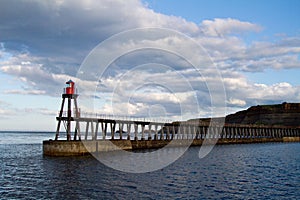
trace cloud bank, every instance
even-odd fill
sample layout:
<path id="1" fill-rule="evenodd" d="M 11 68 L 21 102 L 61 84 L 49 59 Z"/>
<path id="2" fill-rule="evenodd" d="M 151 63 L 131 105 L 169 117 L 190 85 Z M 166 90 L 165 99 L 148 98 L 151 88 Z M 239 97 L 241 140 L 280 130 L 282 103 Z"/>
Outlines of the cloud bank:
<path id="1" fill-rule="evenodd" d="M 243 73 L 262 72 L 267 69 L 299 69 L 300 37 L 283 37 L 274 42 L 266 41 L 244 41 L 243 36 L 248 33 L 257 34 L 265 29 L 256 23 L 229 18 L 204 19 L 199 25 L 179 17 L 166 15 L 155 12 L 138 0 L 114 1 L 48 0 L 43 1 L 33 0 L 29 1 L 9 0 L 1 0 L 0 5 L 0 72 L 16 78 L 23 83 L 22 89 L 16 87 L 2 92 L 8 94 L 59 96 L 64 82 L 72 77 L 80 87 L 88 88 L 97 85 L 98 93 L 88 92 L 84 95 L 97 96 L 100 105 L 99 112 L 112 113 L 112 108 L 108 98 L 114 98 L 114 112 L 120 114 L 141 115 L 149 113 L 149 108 L 153 108 L 152 116 L 160 114 L 171 116 L 179 115 L 178 102 L 183 102 L 187 105 L 200 104 L 204 116 L 209 115 L 211 102 L 205 81 L 214 82 L 214 75 L 209 66 L 204 67 L 199 77 L 194 69 L 187 67 L 188 63 L 178 55 L 164 52 L 147 50 L 132 52 L 114 61 L 100 82 L 95 80 L 91 81 L 76 80 L 76 75 L 82 62 L 93 48 L 113 35 L 127 30 L 139 28 L 162 28 L 171 29 L 182 33 L 191 38 L 205 50 L 216 67 L 220 70 L 226 93 L 225 101 L 230 110 L 258 104 L 286 101 L 300 101 L 300 87 L 286 82 L 269 85 L 250 82 Z M 163 50 L 165 45 L 173 45 L 174 53 L 182 47 L 180 39 L 175 37 L 158 37 L 154 35 L 152 39 L 143 42 L 147 46 L 158 42 Z M 131 97 L 121 91 L 128 91 L 129 85 L 143 85 L 148 79 L 155 83 L 164 80 L 164 84 L 174 86 L 174 91 L 168 91 L 156 86 L 137 90 Z M 141 72 L 135 70 L 130 79 L 120 79 L 128 70 L 148 63 L 152 63 L 170 66 L 172 70 L 168 70 L 161 67 L 146 66 Z M 136 43 L 134 40 L 123 43 L 117 43 L 109 47 L 106 52 L 127 47 Z M 177 71 L 191 84 L 191 89 L 184 91 L 184 83 L 176 78 Z M 180 50 L 195 56 L 195 60 L 202 56 L 195 53 L 194 49 L 188 48 Z M 118 88 L 118 96 L 109 95 L 109 91 Z M 190 117 L 197 116 L 196 112 L 191 112 Z M 138 36 L 135 40 L 144 40 Z M 0 112 L 9 112 L 1 108 Z M 159 105 L 164 105 L 162 110 Z"/>

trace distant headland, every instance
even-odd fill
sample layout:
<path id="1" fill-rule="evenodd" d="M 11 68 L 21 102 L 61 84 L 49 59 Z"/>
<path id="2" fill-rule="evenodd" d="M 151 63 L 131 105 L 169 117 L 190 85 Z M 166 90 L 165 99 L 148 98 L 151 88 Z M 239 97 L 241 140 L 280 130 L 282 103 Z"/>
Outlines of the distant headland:
<path id="1" fill-rule="evenodd" d="M 277 126 L 281 126 L 300 127 L 300 103 L 289 103 L 285 102 L 281 104 L 266 105 L 262 105 L 252 106 L 246 110 L 244 110 L 231 114 L 227 115 L 226 117 L 214 118 L 214 121 L 219 121 L 217 120 L 223 121 L 228 125 L 232 124 L 247 125 L 256 125 Z M 195 121 L 200 120 L 200 122 L 207 123 L 211 121 L 211 118 L 201 118 L 197 119 L 191 119 L 187 121 Z"/>

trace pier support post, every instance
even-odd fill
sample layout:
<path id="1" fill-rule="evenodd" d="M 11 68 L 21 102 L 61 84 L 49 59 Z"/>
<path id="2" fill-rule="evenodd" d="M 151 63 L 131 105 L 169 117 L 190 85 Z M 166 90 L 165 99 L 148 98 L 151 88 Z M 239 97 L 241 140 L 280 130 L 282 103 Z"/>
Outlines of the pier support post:
<path id="1" fill-rule="evenodd" d="M 196 126 L 195 125 L 191 126 L 193 127 L 192 133 L 192 137 L 193 139 L 196 138 Z"/>
<path id="2" fill-rule="evenodd" d="M 204 126 L 203 129 L 204 127 L 204 139 L 209 137 L 208 134 L 209 136 L 208 130 L 208 126 Z"/>
<path id="3" fill-rule="evenodd" d="M 235 138 L 235 140 L 238 136 L 238 127 L 235 126 L 234 129 L 233 134 L 233 138 Z"/>
<path id="4" fill-rule="evenodd" d="M 131 138 L 131 123 L 127 123 L 127 140 L 130 140 Z"/>
<path id="5" fill-rule="evenodd" d="M 245 138 L 245 134 L 242 127 L 237 127 L 237 138 Z"/>
<path id="6" fill-rule="evenodd" d="M 170 138 L 170 130 L 169 126 L 166 126 L 167 132 L 166 139 L 169 140 Z"/>
<path id="7" fill-rule="evenodd" d="M 60 127 L 62 118 L 63 111 L 65 100 L 65 98 L 63 98 L 60 111 L 59 116 L 59 117 L 56 133 L 55 140 L 57 140 L 59 136 Z"/>
<path id="8" fill-rule="evenodd" d="M 159 125 L 155 124 L 155 131 L 154 140 L 158 140 L 158 126 Z"/>
<path id="9" fill-rule="evenodd" d="M 98 136 L 99 122 L 97 119 L 96 126 L 95 135 L 94 139 L 97 140 Z"/>
<path id="10" fill-rule="evenodd" d="M 145 140 L 145 136 L 144 133 L 145 129 L 145 125 L 144 124 L 140 125 L 142 126 L 142 135 L 141 140 Z"/>
<path id="11" fill-rule="evenodd" d="M 190 131 L 190 125 L 187 125 L 186 128 L 186 139 L 189 139 Z"/>
<path id="12" fill-rule="evenodd" d="M 273 131 L 276 138 L 280 138 L 280 136 L 277 128 L 273 128 Z"/>
<path id="13" fill-rule="evenodd" d="M 134 140 L 136 140 L 137 142 L 138 138 L 138 124 L 134 123 L 134 128 L 135 132 L 134 135 L 135 133 Z"/>
<path id="14" fill-rule="evenodd" d="M 231 140 L 233 133 L 233 127 L 228 127 L 228 138 L 230 138 Z"/>
<path id="15" fill-rule="evenodd" d="M 220 136 L 219 140 L 220 138 L 223 139 L 225 137 L 226 133 L 224 126 L 222 127 L 221 125 L 219 129 L 220 129 Z"/>
<path id="16" fill-rule="evenodd" d="M 87 140 L 88 134 L 89 125 L 89 121 L 87 121 L 86 124 L 86 129 L 85 136 L 85 140 Z"/>
<path id="17" fill-rule="evenodd" d="M 181 139 L 181 135 L 182 131 L 181 125 L 180 123 L 177 127 L 177 134 L 176 138 L 179 139 Z"/>
<path id="18" fill-rule="evenodd" d="M 91 130 L 92 136 L 92 140 L 95 140 L 95 136 L 94 127 L 94 123 L 95 122 L 91 121 Z"/>
<path id="19" fill-rule="evenodd" d="M 106 139 L 107 131 L 107 123 L 105 122 L 101 122 L 102 132 L 102 139 L 105 140 Z"/>
<path id="20" fill-rule="evenodd" d="M 79 141 L 81 140 L 81 138 L 80 125 L 77 119 L 76 122 L 74 137 L 74 140 L 77 140 L 77 136 Z"/>
<path id="21" fill-rule="evenodd" d="M 70 141 L 71 139 L 71 98 L 68 98 L 68 104 L 67 119 L 67 140 Z"/>
<path id="22" fill-rule="evenodd" d="M 184 123 L 183 128 L 182 138 L 183 140 L 185 136 L 186 138 L 186 125 Z"/>
<path id="23" fill-rule="evenodd" d="M 122 135 L 123 129 L 123 125 L 125 125 L 121 122 L 119 122 L 119 132 L 120 140 L 124 139 L 123 138 Z"/>
<path id="24" fill-rule="evenodd" d="M 111 139 L 114 140 L 115 132 L 115 127 L 116 123 L 112 122 L 110 123 L 111 129 Z"/>
<path id="25" fill-rule="evenodd" d="M 76 140 L 78 134 L 78 139 L 81 140 L 81 138 L 80 125 L 78 120 L 80 117 L 80 115 L 77 102 L 77 96 L 74 96 L 74 100 L 75 112 L 76 123 L 75 128 L 74 140 Z"/>
<path id="26" fill-rule="evenodd" d="M 175 139 L 175 126 L 173 124 L 172 129 L 172 134 L 171 138 L 172 140 Z"/>
<path id="27" fill-rule="evenodd" d="M 152 140 L 152 130 L 151 129 L 152 125 L 150 123 L 148 126 L 149 131 L 148 134 L 148 140 Z"/>
<path id="28" fill-rule="evenodd" d="M 197 139 L 201 139 L 199 138 L 200 134 L 200 126 L 198 125 L 196 125 L 196 133 L 195 138 Z"/>
<path id="29" fill-rule="evenodd" d="M 223 131 L 222 126 L 221 128 L 218 124 L 216 127 L 216 132 L 217 130 L 216 135 L 217 133 L 217 139 L 223 138 L 222 137 L 223 132 L 222 134 Z"/>
<path id="30" fill-rule="evenodd" d="M 160 140 L 164 140 L 164 125 L 161 125 L 161 129 Z"/>
<path id="31" fill-rule="evenodd" d="M 249 126 L 248 129 L 250 138 L 253 138 L 253 132 L 251 128 Z"/>
<path id="32" fill-rule="evenodd" d="M 201 127 L 201 133 L 202 131 L 201 135 L 201 139 L 205 139 L 206 137 L 206 127 L 204 126 Z"/>
<path id="33" fill-rule="evenodd" d="M 282 135 L 282 137 L 286 137 L 286 134 L 285 129 L 281 129 Z"/>

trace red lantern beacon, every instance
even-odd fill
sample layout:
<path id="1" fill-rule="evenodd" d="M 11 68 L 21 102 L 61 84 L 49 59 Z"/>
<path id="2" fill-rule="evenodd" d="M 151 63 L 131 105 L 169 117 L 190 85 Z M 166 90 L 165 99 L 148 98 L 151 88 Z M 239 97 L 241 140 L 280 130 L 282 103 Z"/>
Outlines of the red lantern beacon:
<path id="1" fill-rule="evenodd" d="M 76 94 L 75 89 L 75 83 L 71 80 L 70 80 L 66 82 L 67 85 L 65 89 L 64 87 L 64 92 L 62 95 L 62 100 L 61 109 L 59 113 L 59 116 L 57 117 L 58 123 L 55 140 L 57 140 L 59 136 L 61 122 L 63 121 L 66 126 L 65 125 L 67 136 L 67 140 L 71 140 L 71 123 L 72 121 L 76 121 L 76 125 L 75 130 L 74 139 L 75 141 L 78 133 L 79 138 L 80 140 L 80 134 L 78 120 L 77 122 L 76 120 L 79 116 L 77 101 L 78 94 Z M 64 107 L 65 101 L 67 98 L 67 112 L 64 112 Z M 72 112 L 72 99 L 74 103 L 74 109 L 72 114 Z"/>
<path id="2" fill-rule="evenodd" d="M 69 94 L 73 95 L 75 90 L 75 83 L 71 80 L 70 80 L 66 82 L 67 86 L 65 92 L 67 94 Z"/>

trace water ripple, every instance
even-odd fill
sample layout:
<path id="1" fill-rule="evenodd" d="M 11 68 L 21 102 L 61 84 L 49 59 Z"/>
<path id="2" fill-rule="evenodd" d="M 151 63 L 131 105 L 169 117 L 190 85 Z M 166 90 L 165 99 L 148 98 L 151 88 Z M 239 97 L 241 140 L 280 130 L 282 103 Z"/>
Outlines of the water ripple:
<path id="1" fill-rule="evenodd" d="M 300 186 L 299 182 L 300 176 L 300 143 L 282 143 L 238 145 L 216 146 L 208 156 L 202 159 L 198 158 L 199 147 L 192 147 L 176 162 L 165 168 L 151 173 L 139 174 L 130 174 L 116 171 L 105 166 L 91 156 L 55 158 L 42 156 L 42 144 L 32 144 L 0 144 L 1 160 L 0 199 L 297 199 L 300 195 Z"/>

